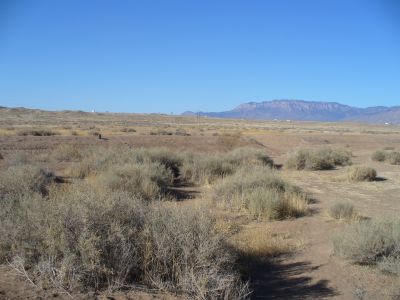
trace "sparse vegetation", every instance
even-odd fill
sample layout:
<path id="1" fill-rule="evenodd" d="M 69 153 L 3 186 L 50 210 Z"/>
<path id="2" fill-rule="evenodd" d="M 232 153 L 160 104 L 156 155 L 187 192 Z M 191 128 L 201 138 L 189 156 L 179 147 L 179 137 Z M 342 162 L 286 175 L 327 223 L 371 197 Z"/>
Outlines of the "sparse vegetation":
<path id="1" fill-rule="evenodd" d="M 70 293 L 72 297 L 127 298 L 166 297 L 201 299 L 235 299 L 244 296 L 248 290 L 246 279 L 254 292 L 251 297 L 292 298 L 300 297 L 321 298 L 337 295 L 350 299 L 356 289 L 358 297 L 384 299 L 388 285 L 399 286 L 396 276 L 383 276 L 364 268 L 336 267 L 337 259 L 329 259 L 332 233 L 364 220 L 350 203 L 356 204 L 371 218 L 395 215 L 397 210 L 398 167 L 379 165 L 388 180 L 371 184 L 347 183 L 347 169 L 336 166 L 351 164 L 350 149 L 354 151 L 357 163 L 368 164 L 366 156 L 381 148 L 387 164 L 396 162 L 395 146 L 399 138 L 399 131 L 397 126 L 374 126 L 345 123 L 329 124 L 313 122 L 255 121 L 152 115 L 72 112 L 14 111 L 0 109 L 1 154 L 5 157 L 0 162 L 0 273 L 1 296 L 14 298 L 23 295 L 30 298 L 60 296 Z M 398 254 L 389 238 L 378 238 L 376 244 L 384 240 L 383 250 L 372 263 L 355 263 L 372 265 L 386 273 L 399 274 Z M 281 170 L 282 154 L 297 147 L 310 147 L 299 161 L 307 169 L 339 168 L 332 172 L 296 172 Z M 17 135 L 27 129 L 51 131 L 62 135 L 45 138 Z M 305 193 L 291 185 L 289 181 L 310 191 L 317 199 L 310 204 Z M 314 284 L 289 280 L 296 272 L 296 278 L 310 275 Z M 324 272 L 309 272 L 309 267 L 316 266 L 325 261 Z M 92 131 L 106 136 L 103 142 L 87 135 Z M 20 281 L 24 272 L 37 286 Z M 331 155 L 337 147 L 344 147 L 344 155 Z M 355 234 L 348 243 L 359 243 L 360 234 Z M 357 285 L 353 288 L 347 284 L 357 277 Z M 339 222 L 322 218 L 324 212 Z M 276 166 L 267 152 L 276 156 Z M 361 244 L 360 253 L 369 248 Z M 227 189 L 216 193 L 222 185 Z M 161 137 L 159 130 L 169 135 Z M 391 292 L 390 296 L 398 296 L 398 292 Z M 306 214 L 306 218 L 294 218 Z M 378 163 L 370 161 L 372 167 Z"/>
<path id="2" fill-rule="evenodd" d="M 356 181 L 354 182 L 361 181 L 375 181 L 377 178 L 377 174 L 376 170 L 370 167 L 364 166 L 351 166 L 348 170 L 347 177 L 349 181 Z"/>
<path id="3" fill-rule="evenodd" d="M 91 130 L 88 132 L 89 135 L 98 137 L 100 134 L 100 132 L 99 131 Z"/>
<path id="4" fill-rule="evenodd" d="M 198 154 L 186 154 L 183 160 L 182 173 L 182 177 L 187 181 L 201 184 L 206 183 L 210 183 L 217 179 L 233 174 L 238 169 L 243 166 L 250 165 L 258 165 L 273 166 L 273 161 L 264 151 L 250 148 L 238 148 L 225 154 L 202 155 Z"/>
<path id="5" fill-rule="evenodd" d="M 381 150 L 378 150 L 374 152 L 373 153 L 371 157 L 372 160 L 375 161 L 383 162 L 384 161 L 387 159 L 387 154 L 386 152 Z"/>
<path id="6" fill-rule="evenodd" d="M 127 127 L 123 128 L 122 127 L 121 132 L 128 133 L 133 133 L 137 131 L 133 128 L 125 128 Z"/>
<path id="7" fill-rule="evenodd" d="M 58 133 L 50 130 L 42 129 L 27 129 L 23 130 L 18 131 L 18 135 L 23 136 L 51 136 L 58 135 Z"/>
<path id="8" fill-rule="evenodd" d="M 400 152 L 394 151 L 386 151 L 378 150 L 373 153 L 371 157 L 373 159 L 372 160 L 381 162 L 386 161 L 387 161 L 391 164 L 396 165 L 400 165 Z"/>
<path id="9" fill-rule="evenodd" d="M 303 169 L 312 170 L 328 170 L 332 169 L 336 166 L 343 166 L 351 164 L 351 153 L 345 150 L 341 149 L 322 148 L 314 151 L 310 150 L 300 150 L 296 153 L 292 154 L 286 162 L 286 167 L 290 169 L 303 170 Z"/>
<path id="10" fill-rule="evenodd" d="M 308 200 L 307 196 L 300 189 L 285 182 L 276 175 L 273 170 L 267 167 L 243 167 L 232 176 L 225 178 L 214 187 L 214 199 L 218 202 L 222 202 L 225 207 L 238 211 L 244 210 L 255 218 L 277 219 L 281 219 L 300 216 L 306 214 Z"/>
<path id="11" fill-rule="evenodd" d="M 81 152 L 76 145 L 65 144 L 61 144 L 53 150 L 51 155 L 55 160 L 60 161 L 78 161 L 82 159 L 82 155 Z"/>
<path id="12" fill-rule="evenodd" d="M 159 163 L 147 162 L 145 163 L 134 163 L 122 165 L 117 165 L 109 167 L 108 169 L 97 176 L 96 183 L 100 187 L 108 189 L 112 191 L 125 191 L 130 195 L 139 197 L 149 201 L 162 198 L 166 196 L 169 186 L 171 186 L 174 178 L 171 172 Z"/>
<path id="13" fill-rule="evenodd" d="M 194 154 L 186 154 L 185 161 L 181 169 L 182 177 L 185 181 L 200 184 L 211 183 L 215 180 L 233 174 L 235 170 L 235 166 L 230 163 L 224 159 L 222 159 L 222 156 L 217 154 L 211 155 L 206 155 Z"/>
<path id="14" fill-rule="evenodd" d="M 394 165 L 400 165 L 400 152 L 392 152 L 391 154 L 390 152 L 389 158 L 389 162 Z"/>
<path id="15" fill-rule="evenodd" d="M 67 291 L 114 288 L 127 284 L 138 283 L 162 290 L 183 293 L 189 297 L 204 299 L 240 299 L 248 294 L 247 284 L 242 283 L 234 265 L 235 259 L 224 240 L 215 230 L 214 220 L 203 210 L 181 209 L 164 205 L 154 199 L 163 197 L 159 191 L 171 183 L 173 175 L 167 164 L 154 153 L 139 150 L 133 158 L 130 152 L 118 157 L 120 163 L 128 158 L 136 163 L 114 165 L 115 157 L 110 153 L 106 153 L 94 181 L 77 182 L 67 186 L 52 186 L 51 176 L 32 166 L 17 166 L 9 169 L 0 176 L 0 226 L 1 230 L 0 257 L 2 261 L 11 261 L 14 267 L 26 273 L 32 281 L 44 287 L 51 286 Z"/>
<path id="16" fill-rule="evenodd" d="M 335 219 L 340 220 L 350 220 L 354 219 L 358 216 L 357 215 L 354 209 L 354 206 L 347 202 L 340 202 L 335 204 L 330 207 L 328 212 L 329 216 Z"/>
<path id="17" fill-rule="evenodd" d="M 390 219 L 392 220 L 364 221 L 350 225 L 340 234 L 334 238 L 334 249 L 336 254 L 358 264 L 377 265 L 380 270 L 395 274 L 400 275 L 400 261 L 399 257 L 400 251 L 398 246 L 400 243 L 400 224 L 399 220 Z"/>

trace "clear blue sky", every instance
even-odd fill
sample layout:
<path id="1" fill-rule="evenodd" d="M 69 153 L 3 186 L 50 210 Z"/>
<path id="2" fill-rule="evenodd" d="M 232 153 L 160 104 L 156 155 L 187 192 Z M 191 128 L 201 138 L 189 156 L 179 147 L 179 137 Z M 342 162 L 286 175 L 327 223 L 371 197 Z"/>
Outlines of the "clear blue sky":
<path id="1" fill-rule="evenodd" d="M 321 101 L 334 101 L 362 107 L 380 105 L 400 105 L 400 1 L 396 0 L 254 0 L 228 1 L 120 0 L 0 0 L 0 106 L 21 106 L 54 110 L 73 109 L 108 111 L 179 113 L 186 110 L 219 111 L 230 109 L 243 102 L 279 99 L 299 99 Z"/>

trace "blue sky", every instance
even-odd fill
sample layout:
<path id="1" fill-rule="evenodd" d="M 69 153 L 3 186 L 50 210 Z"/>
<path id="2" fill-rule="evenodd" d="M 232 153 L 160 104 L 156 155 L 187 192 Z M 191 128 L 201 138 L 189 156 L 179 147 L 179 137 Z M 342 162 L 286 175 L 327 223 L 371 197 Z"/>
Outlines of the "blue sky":
<path id="1" fill-rule="evenodd" d="M 66 0 L 0 0 L 0 106 L 21 106 L 54 110 L 73 109 L 126 112 L 147 112 L 180 113 L 186 110 L 219 111 L 230 109 L 243 102 L 279 99 L 299 99 L 319 101 L 334 101 L 362 107 L 380 105 L 400 105 L 400 1 L 394 0 L 241 0 L 215 1 L 167 0 L 92 1 Z"/>

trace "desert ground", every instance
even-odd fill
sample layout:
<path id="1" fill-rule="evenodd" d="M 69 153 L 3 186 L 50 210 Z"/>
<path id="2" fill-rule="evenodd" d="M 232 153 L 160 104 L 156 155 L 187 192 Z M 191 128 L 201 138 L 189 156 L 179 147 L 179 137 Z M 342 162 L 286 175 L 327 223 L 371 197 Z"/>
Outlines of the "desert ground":
<path id="1" fill-rule="evenodd" d="M 174 184 L 170 189 L 174 194 L 174 198 L 167 201 L 169 206 L 187 208 L 204 208 L 215 220 L 216 231 L 223 236 L 224 241 L 240 254 L 237 262 L 242 282 L 248 282 L 248 293 L 244 296 L 253 299 L 400 299 L 400 281 L 398 275 L 382 271 L 373 263 L 356 263 L 335 253 L 333 239 L 354 223 L 364 220 L 376 220 L 398 218 L 400 211 L 400 165 L 371 160 L 374 151 L 400 151 L 400 127 L 349 123 L 325 123 L 315 122 L 235 120 L 180 116 L 74 112 L 70 111 L 50 112 L 35 110 L 1 108 L 0 113 L 0 172 L 5 173 L 11 166 L 33 164 L 54 175 L 58 180 L 57 185 L 67 185 L 76 179 L 72 172 L 78 161 L 57 158 L 58 151 L 67 144 L 86 154 L 95 149 L 100 152 L 115 147 L 133 150 L 143 148 L 147 149 L 161 147 L 174 154 L 193 153 L 200 155 L 224 154 L 239 148 L 253 148 L 266 154 L 274 161 L 274 172 L 286 182 L 301 188 L 310 200 L 303 214 L 275 219 L 251 215 L 245 210 L 232 210 L 223 205 L 215 204 L 214 187 L 221 179 L 189 184 Z M 88 299 L 162 299 L 203 298 L 199 296 L 141 285 L 129 285 L 116 289 L 105 288 L 90 291 L 61 289 L 51 285 L 44 287 L 12 264 L 9 259 L 3 259 L 0 269 L 0 299 Z M 351 181 L 345 179 L 350 166 L 339 165 L 327 170 L 298 170 L 285 167 L 287 160 L 297 151 L 304 149 L 316 150 L 321 148 L 343 149 L 351 153 L 351 165 L 356 166 L 367 166 L 376 170 L 377 178 L 372 181 Z M 357 218 L 336 219 L 329 215 L 330 208 L 341 202 L 349 203 L 356 213 Z"/>

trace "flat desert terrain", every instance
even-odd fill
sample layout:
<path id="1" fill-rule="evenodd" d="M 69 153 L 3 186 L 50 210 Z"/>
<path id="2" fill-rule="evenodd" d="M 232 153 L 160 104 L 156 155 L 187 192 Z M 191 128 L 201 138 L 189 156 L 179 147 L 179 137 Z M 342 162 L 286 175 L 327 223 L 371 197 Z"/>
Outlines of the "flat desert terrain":
<path id="1" fill-rule="evenodd" d="M 204 157 L 222 157 L 238 149 L 254 149 L 274 160 L 271 172 L 284 181 L 301 189 L 307 196 L 307 203 L 300 212 L 274 215 L 264 208 L 261 213 L 250 206 L 243 208 L 225 203 L 228 198 L 221 191 L 229 176 L 211 177 L 205 180 L 183 180 L 184 167 L 180 167 L 168 189 L 169 198 L 164 205 L 179 209 L 203 209 L 215 220 L 213 227 L 234 252 L 239 253 L 235 262 L 242 282 L 247 282 L 247 293 L 232 297 L 258 299 L 400 299 L 399 272 L 390 272 L 379 267 L 381 258 L 389 254 L 379 254 L 370 261 L 361 262 L 351 256 L 341 255 L 334 245 L 335 238 L 357 223 L 396 219 L 400 213 L 400 165 L 371 159 L 375 151 L 392 153 L 400 150 L 400 127 L 346 123 L 330 123 L 283 121 L 251 121 L 179 116 L 73 112 L 75 111 L 51 112 L 35 110 L 1 108 L 0 115 L 0 172 L 4 174 L 14 166 L 34 165 L 55 177 L 56 189 L 64 189 L 83 181 L 94 182 L 103 175 L 80 176 L 74 172 L 85 158 L 112 149 L 125 149 L 129 151 L 158 148 L 172 155 L 195 155 L 200 159 Z M 11 245 L 5 252 L 0 269 L 0 299 L 141 299 L 159 299 L 202 298 L 198 292 L 175 291 L 167 285 L 147 284 L 145 279 L 114 288 L 101 286 L 91 289 L 75 288 L 71 285 L 44 284 L 32 268 L 19 268 L 12 260 L 11 254 L 20 253 L 19 246 Z M 314 151 L 319 149 L 339 149 L 349 154 L 350 163 L 340 163 L 326 169 L 288 167 L 287 161 L 301 150 Z M 349 169 L 364 166 L 374 169 L 377 175 L 371 180 L 348 180 Z M 334 218 L 332 208 L 343 203 L 352 209 L 351 216 Z M 259 166 L 241 166 L 243 175 L 258 171 Z M 78 158 L 64 158 L 63 151 L 77 153 Z M 205 293 L 203 299 L 223 297 Z"/>

